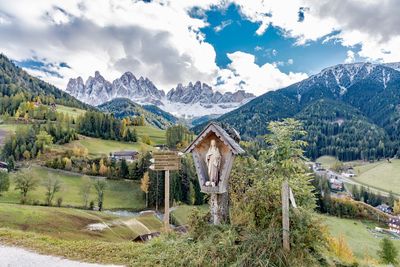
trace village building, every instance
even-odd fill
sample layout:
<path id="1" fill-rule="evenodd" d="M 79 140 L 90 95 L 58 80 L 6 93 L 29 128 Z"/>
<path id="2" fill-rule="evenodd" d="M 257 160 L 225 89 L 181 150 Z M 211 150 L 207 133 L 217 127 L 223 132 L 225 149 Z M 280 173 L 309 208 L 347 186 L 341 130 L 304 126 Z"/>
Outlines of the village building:
<path id="1" fill-rule="evenodd" d="M 341 175 L 348 178 L 355 177 L 356 175 L 355 171 L 354 171 L 353 167 L 349 167 L 343 171 Z"/>
<path id="2" fill-rule="evenodd" d="M 394 213 L 393 212 L 392 206 L 391 208 L 389 205 L 388 205 L 384 203 L 384 204 L 379 205 L 374 208 L 376 208 L 383 212 L 390 214 Z"/>
<path id="3" fill-rule="evenodd" d="M 389 224 L 388 222 L 389 229 L 392 233 L 393 232 L 397 234 L 400 234 L 400 218 L 399 216 L 397 217 L 393 217 L 389 219 Z"/>
<path id="4" fill-rule="evenodd" d="M 8 172 L 8 164 L 6 162 L 0 161 L 0 171 Z"/>
<path id="5" fill-rule="evenodd" d="M 334 178 L 330 178 L 329 181 L 329 186 L 331 190 L 338 191 L 343 191 L 344 187 L 343 182 L 341 180 Z"/>
<path id="6" fill-rule="evenodd" d="M 127 161 L 131 162 L 137 159 L 139 152 L 135 151 L 117 151 L 113 153 L 112 152 L 111 158 L 117 160 L 121 160 L 125 159 Z"/>

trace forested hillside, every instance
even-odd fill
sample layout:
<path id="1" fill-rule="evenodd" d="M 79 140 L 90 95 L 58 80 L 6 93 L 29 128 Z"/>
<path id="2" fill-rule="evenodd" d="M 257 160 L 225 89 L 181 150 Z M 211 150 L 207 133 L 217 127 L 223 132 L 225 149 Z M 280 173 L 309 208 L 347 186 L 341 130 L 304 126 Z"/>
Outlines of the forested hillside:
<path id="1" fill-rule="evenodd" d="M 22 69 L 18 67 L 5 56 L 0 53 L 0 91 L 1 95 L 0 104 L 0 114 L 7 113 L 10 115 L 14 115 L 22 102 L 36 100 L 38 96 L 40 100 L 43 104 L 48 104 L 55 103 L 74 107 L 85 108 L 85 109 L 90 107 L 88 105 L 84 104 L 68 94 L 49 84 L 41 80 L 30 75 Z"/>
<path id="2" fill-rule="evenodd" d="M 129 117 L 133 119 L 143 117 L 146 122 L 151 125 L 161 129 L 165 129 L 169 126 L 173 125 L 177 120 L 174 116 L 154 106 L 147 106 L 143 107 L 140 105 L 131 101 L 131 100 L 124 98 L 117 98 L 110 101 L 100 105 L 98 107 L 101 111 L 111 113 L 117 118 L 122 118 Z"/>
<path id="3" fill-rule="evenodd" d="M 312 103 L 295 116 L 303 123 L 304 127 L 308 134 L 305 138 L 309 144 L 306 155 L 313 159 L 323 155 L 335 155 L 342 160 L 347 161 L 359 159 L 380 158 L 393 154 L 393 147 L 390 143 L 389 137 L 383 129 L 372 123 L 358 110 L 350 106 L 340 102 L 332 100 L 321 99 Z"/>
<path id="4" fill-rule="evenodd" d="M 320 73 L 286 88 L 264 94 L 241 107 L 215 120 L 226 123 L 237 129 L 241 134 L 243 139 L 250 139 L 267 133 L 266 124 L 270 121 L 291 117 L 297 117 L 302 120 L 309 134 L 307 140 L 311 144 L 307 149 L 307 155 L 314 159 L 320 155 L 325 154 L 336 156 L 343 160 L 364 159 L 374 159 L 399 154 L 400 136 L 400 72 L 386 64 L 357 63 L 351 64 L 338 65 L 324 70 Z M 192 129 L 197 132 L 204 128 L 204 123 Z"/>

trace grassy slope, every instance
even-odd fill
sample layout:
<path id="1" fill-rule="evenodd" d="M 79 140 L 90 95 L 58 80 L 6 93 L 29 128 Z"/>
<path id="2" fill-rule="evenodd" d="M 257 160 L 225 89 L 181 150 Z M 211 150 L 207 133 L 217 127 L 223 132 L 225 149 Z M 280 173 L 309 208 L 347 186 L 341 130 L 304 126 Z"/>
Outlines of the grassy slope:
<path id="1" fill-rule="evenodd" d="M 76 118 L 80 116 L 81 115 L 83 115 L 86 111 L 82 109 L 70 107 L 65 106 L 61 105 L 57 105 L 56 111 L 62 113 L 67 114 L 72 117 Z"/>
<path id="2" fill-rule="evenodd" d="M 393 193 L 400 194 L 400 160 L 394 159 L 391 164 L 383 160 L 379 162 L 356 166 L 355 168 L 357 176 L 353 178 L 356 181 L 366 185 L 380 189 L 387 192 L 392 191 Z"/>
<path id="3" fill-rule="evenodd" d="M 136 131 L 139 137 L 146 135 L 148 135 L 150 138 L 154 143 L 155 144 L 165 144 L 166 142 L 166 140 L 165 131 L 151 126 L 135 126 Z"/>
<path id="4" fill-rule="evenodd" d="M 105 193 L 104 202 L 104 209 L 119 209 L 121 208 L 137 210 L 143 209 L 145 205 L 143 200 L 139 182 L 134 181 L 112 180 L 107 180 L 108 185 Z M 82 206 L 82 200 L 79 192 L 82 181 L 82 175 L 76 174 L 71 174 L 60 171 L 34 166 L 36 167 L 32 167 L 32 174 L 43 180 L 47 179 L 49 177 L 57 177 L 62 183 L 62 190 L 56 194 L 54 202 L 59 197 L 63 197 L 63 205 Z M 15 174 L 11 174 L 11 183 L 9 191 L 0 196 L 0 202 L 13 203 L 19 203 L 19 192 L 14 190 L 13 178 Z M 41 185 L 29 194 L 30 199 L 34 200 L 38 200 L 43 204 L 45 197 L 45 187 Z M 96 194 L 93 187 L 91 191 L 90 200 L 96 201 Z"/>
<path id="5" fill-rule="evenodd" d="M 67 258 L 99 263 L 126 264 L 134 264 L 135 258 L 142 253 L 143 244 L 130 241 L 140 234 L 148 233 L 148 229 L 155 231 L 160 231 L 162 227 L 162 223 L 155 216 L 149 215 L 131 218 L 117 217 L 98 212 L 64 208 L 29 206 L 0 203 L 0 243 L 13 245 L 30 249 L 46 254 L 62 256 Z M 87 225 L 94 223 L 106 223 L 111 227 L 101 232 L 87 230 Z M 138 223 L 131 223 L 135 221 Z"/>
<path id="6" fill-rule="evenodd" d="M 71 148 L 75 146 L 82 146 L 88 149 L 90 157 L 91 156 L 97 157 L 103 155 L 108 156 L 112 152 L 123 150 L 134 150 L 139 151 L 143 148 L 146 149 L 150 149 L 151 147 L 141 143 L 130 143 L 122 142 L 111 140 L 105 140 L 97 138 L 88 137 L 84 136 L 80 136 L 80 140 L 77 140 L 65 145 L 65 147 Z"/>
<path id="7" fill-rule="evenodd" d="M 320 216 L 323 217 L 324 221 L 332 235 L 336 237 L 340 235 L 344 236 L 344 237 L 352 250 L 355 256 L 361 259 L 368 255 L 376 259 L 377 259 L 377 252 L 379 249 L 379 243 L 384 236 L 390 237 L 385 234 L 375 234 L 370 231 L 370 229 L 374 229 L 376 225 L 372 222 L 339 218 L 330 216 Z M 400 250 L 400 240 L 393 240 L 396 247 Z"/>
<path id="8" fill-rule="evenodd" d="M 86 230 L 86 225 L 94 223 L 100 223 L 104 221 L 109 221 L 117 217 L 98 212 L 64 208 L 59 208 L 35 206 L 28 206 L 12 204 L 7 204 L 1 203 L 0 206 L 1 211 L 0 216 L 0 223 L 1 227 L 45 234 L 59 238 L 70 239 L 86 238 L 90 239 L 95 238 L 107 238 L 107 235 L 94 233 L 90 231 Z M 114 237 L 119 239 L 118 236 L 114 236 Z"/>
<path id="9" fill-rule="evenodd" d="M 152 231 L 160 231 L 162 224 L 158 218 L 152 215 L 139 216 L 135 217 L 119 217 L 102 212 L 90 211 L 77 209 L 21 205 L 0 203 L 0 227 L 42 234 L 62 239 L 77 240 L 81 239 L 115 241 L 131 240 L 135 238 L 139 235 L 148 233 L 148 228 Z M 87 225 L 97 223 L 107 223 L 109 227 L 102 231 L 93 231 L 87 230 Z M 133 221 L 137 223 L 128 223 Z"/>
<path id="10" fill-rule="evenodd" d="M 19 127 L 27 127 L 27 124 L 10 124 L 6 123 L 8 124 L 0 124 L 0 129 L 6 131 L 10 133 L 15 133 L 16 129 Z"/>
<path id="11" fill-rule="evenodd" d="M 323 167 L 327 169 L 333 167 L 334 164 L 338 161 L 335 157 L 331 156 L 322 156 L 318 158 L 317 157 L 316 162 L 317 162 L 321 163 Z"/>

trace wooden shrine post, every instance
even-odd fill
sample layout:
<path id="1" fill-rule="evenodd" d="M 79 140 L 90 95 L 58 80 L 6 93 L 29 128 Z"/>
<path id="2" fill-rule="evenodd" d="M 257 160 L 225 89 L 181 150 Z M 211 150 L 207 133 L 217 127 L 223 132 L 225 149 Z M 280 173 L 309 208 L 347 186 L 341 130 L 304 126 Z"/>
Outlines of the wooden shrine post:
<path id="1" fill-rule="evenodd" d="M 169 224 L 170 218 L 169 214 L 170 188 L 170 170 L 180 170 L 180 158 L 176 151 L 158 151 L 153 153 L 153 165 L 150 166 L 150 169 L 157 171 L 165 171 L 165 177 L 164 210 L 164 227 L 167 232 L 169 230 L 170 222 Z"/>
<path id="2" fill-rule="evenodd" d="M 169 170 L 166 170 L 165 173 L 165 189 L 164 208 L 164 226 L 166 231 L 170 230 L 169 229 L 170 216 L 169 212 L 170 190 L 170 175 Z"/>
<path id="3" fill-rule="evenodd" d="M 282 184 L 282 196 L 281 194 L 282 200 L 282 224 L 283 234 L 282 232 L 283 247 L 285 251 L 289 251 L 290 249 L 289 230 L 290 232 L 289 226 L 290 228 L 289 213 L 289 187 L 288 182 L 286 179 Z"/>
<path id="4" fill-rule="evenodd" d="M 186 148 L 185 153 L 191 153 L 193 157 L 200 186 L 202 192 L 210 194 L 210 203 L 211 219 L 213 224 L 227 223 L 229 220 L 229 197 L 228 193 L 229 177 L 235 156 L 245 152 L 240 146 L 224 129 L 214 122 L 210 122 L 205 128 L 190 145 Z M 235 132 L 237 136 L 239 135 Z"/>
<path id="5" fill-rule="evenodd" d="M 282 199 L 282 227 L 283 231 L 282 235 L 283 249 L 287 252 L 291 251 L 290 250 L 290 226 L 289 207 L 291 203 L 293 207 L 295 212 L 298 212 L 297 207 L 292 189 L 289 187 L 288 180 L 285 180 L 282 184 L 282 191 L 281 195 Z"/>

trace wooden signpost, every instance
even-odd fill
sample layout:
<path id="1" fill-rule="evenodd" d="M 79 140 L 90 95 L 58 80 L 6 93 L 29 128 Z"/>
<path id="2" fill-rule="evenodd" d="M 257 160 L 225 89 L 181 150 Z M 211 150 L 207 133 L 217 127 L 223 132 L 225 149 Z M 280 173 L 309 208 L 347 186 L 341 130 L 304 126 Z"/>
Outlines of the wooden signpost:
<path id="1" fill-rule="evenodd" d="M 153 156 L 152 163 L 153 163 L 150 167 L 151 170 L 158 171 L 165 171 L 165 186 L 164 215 L 164 225 L 166 232 L 169 228 L 169 211 L 170 189 L 170 184 L 169 171 L 180 170 L 180 158 L 177 151 L 159 151 L 153 152 Z"/>

